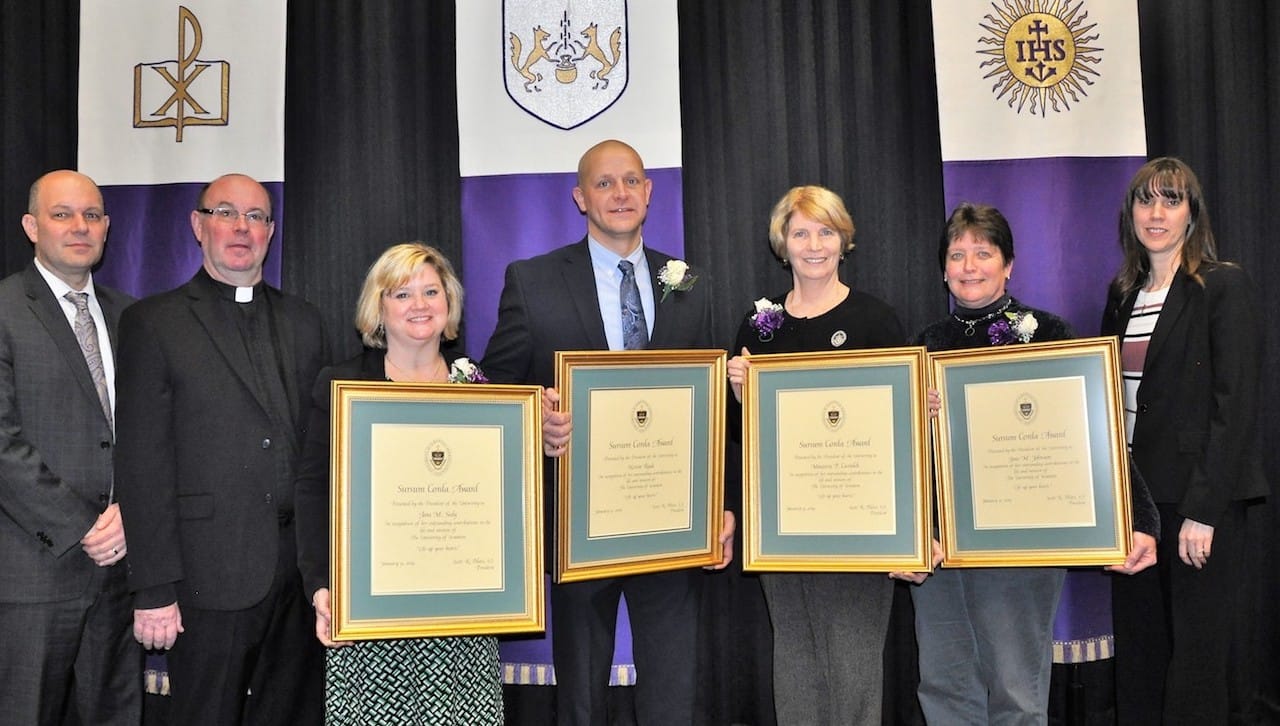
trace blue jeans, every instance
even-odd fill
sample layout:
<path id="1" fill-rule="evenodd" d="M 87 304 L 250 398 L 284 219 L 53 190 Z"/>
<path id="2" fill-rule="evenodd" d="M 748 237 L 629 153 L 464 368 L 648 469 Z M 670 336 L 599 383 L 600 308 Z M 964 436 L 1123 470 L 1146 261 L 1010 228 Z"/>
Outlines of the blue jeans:
<path id="1" fill-rule="evenodd" d="M 1052 626 L 1066 571 L 1059 568 L 980 568 L 972 569 L 938 570 L 912 592 L 916 613 L 916 631 L 919 648 L 920 684 L 917 695 L 928 724 L 1046 724 L 1052 661 Z"/>

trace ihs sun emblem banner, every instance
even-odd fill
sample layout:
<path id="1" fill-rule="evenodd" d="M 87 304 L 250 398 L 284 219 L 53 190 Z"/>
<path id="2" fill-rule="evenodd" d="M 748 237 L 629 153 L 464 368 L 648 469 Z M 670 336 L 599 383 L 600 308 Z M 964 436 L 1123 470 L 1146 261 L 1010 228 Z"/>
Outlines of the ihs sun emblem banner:
<path id="1" fill-rule="evenodd" d="M 1136 1 L 1132 0 L 940 0 L 933 3 L 940 132 L 947 212 L 961 201 L 992 204 L 1008 217 L 1014 234 L 1018 262 L 1011 292 L 1023 301 L 1067 317 L 1082 335 L 1094 332 L 1100 318 L 1106 283 L 1118 265 L 1117 217 L 1130 176 L 1145 160 L 1146 149 Z"/>
<path id="2" fill-rule="evenodd" d="M 112 223 L 107 251 L 96 279 L 139 295 L 166 290 L 187 281 L 199 266 L 201 253 L 192 236 L 189 217 L 201 185 L 228 171 L 245 173 L 264 183 L 273 196 L 276 227 L 273 248 L 281 243 L 283 210 L 285 27 L 285 0 L 189 0 L 185 2 L 82 0 L 80 21 L 79 122 L 78 168 L 99 183 Z M 281 256 L 275 248 L 269 253 L 264 274 L 269 282 L 279 285 Z"/>

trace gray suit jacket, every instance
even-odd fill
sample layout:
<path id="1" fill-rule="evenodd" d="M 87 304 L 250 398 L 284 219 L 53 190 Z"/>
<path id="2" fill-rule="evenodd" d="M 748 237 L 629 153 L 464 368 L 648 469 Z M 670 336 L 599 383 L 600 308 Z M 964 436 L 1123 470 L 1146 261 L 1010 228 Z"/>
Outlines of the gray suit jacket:
<path id="1" fill-rule="evenodd" d="M 108 503 L 112 482 L 113 438 L 81 349 L 58 301 L 33 264 L 0 282 L 0 602 L 21 603 L 53 602 L 73 598 L 90 586 L 97 567 L 78 544 Z M 120 292 L 95 284 L 95 292 L 107 323 L 108 335 L 114 350 L 120 313 L 134 300 Z"/>

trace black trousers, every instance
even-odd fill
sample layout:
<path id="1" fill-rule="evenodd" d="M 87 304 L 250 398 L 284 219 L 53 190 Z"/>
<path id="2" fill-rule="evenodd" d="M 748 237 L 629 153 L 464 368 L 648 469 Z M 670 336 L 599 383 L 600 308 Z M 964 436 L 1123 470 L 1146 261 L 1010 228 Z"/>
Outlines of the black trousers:
<path id="1" fill-rule="evenodd" d="M 324 652 L 314 634 L 315 613 L 304 598 L 296 563 L 293 526 L 281 528 L 280 558 L 275 579 L 265 599 L 245 610 L 222 611 L 183 607 L 181 613 L 184 630 L 168 654 L 171 695 L 171 722 L 175 724 L 221 726 L 236 724 L 271 726 L 279 724 L 323 724 Z"/>
<path id="2" fill-rule="evenodd" d="M 1159 504 L 1162 528 L 1157 565 L 1132 577 L 1116 576 L 1113 582 L 1117 722 L 1127 726 L 1149 724 L 1226 724 L 1232 721 L 1231 713 L 1247 706 L 1244 702 L 1253 696 L 1253 639 L 1241 627 L 1247 628 L 1255 603 L 1247 601 L 1251 588 L 1241 586 L 1244 578 L 1252 577 L 1245 569 L 1245 504 L 1233 501 L 1215 527 L 1209 559 L 1202 570 L 1184 564 L 1178 556 L 1178 535 L 1184 519 L 1172 504 Z"/>
<path id="3" fill-rule="evenodd" d="M 633 653 L 636 665 L 635 710 L 639 726 L 690 724 L 694 722 L 694 703 L 696 687 L 697 628 L 701 571 L 684 570 L 554 585 L 551 589 L 553 654 L 556 673 L 557 723 L 561 726 L 588 726 L 607 723 L 608 688 L 619 599 L 625 592 L 632 631 Z"/>

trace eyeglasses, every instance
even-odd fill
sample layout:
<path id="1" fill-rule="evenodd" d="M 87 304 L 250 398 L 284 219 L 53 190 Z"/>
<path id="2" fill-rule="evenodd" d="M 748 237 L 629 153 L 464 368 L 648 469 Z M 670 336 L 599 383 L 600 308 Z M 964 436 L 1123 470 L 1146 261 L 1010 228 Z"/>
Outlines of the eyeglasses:
<path id="1" fill-rule="evenodd" d="M 234 224 L 242 215 L 250 226 L 264 227 L 271 222 L 271 218 L 266 212 L 259 210 L 253 210 L 242 213 L 232 207 L 217 207 L 215 208 L 196 208 L 196 212 L 207 215 L 227 224 Z"/>

